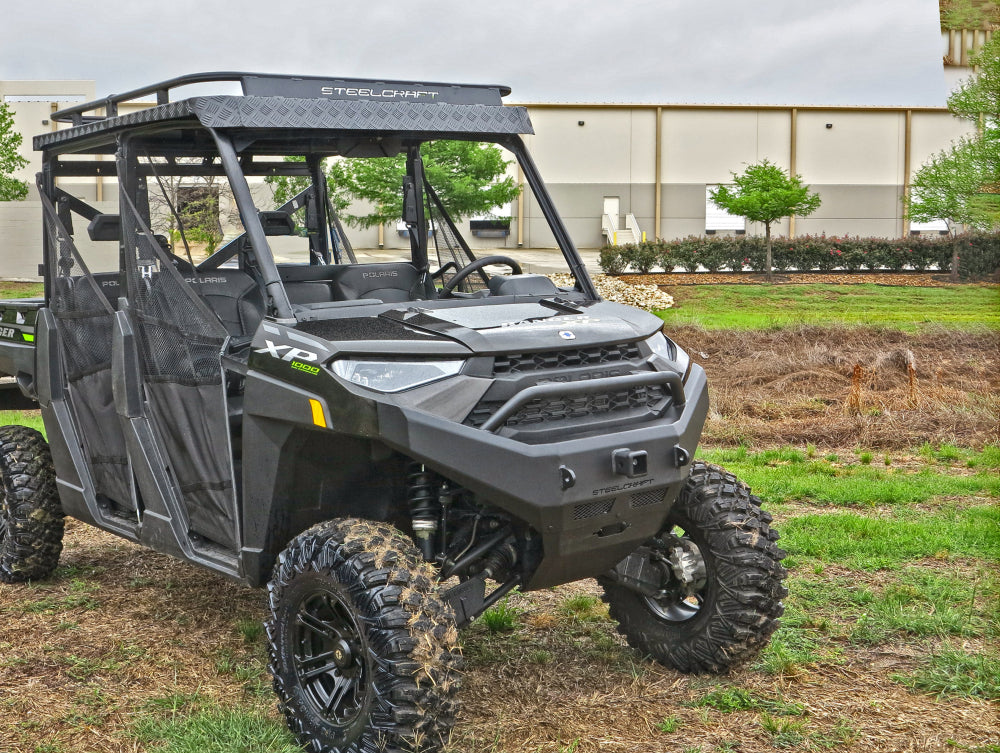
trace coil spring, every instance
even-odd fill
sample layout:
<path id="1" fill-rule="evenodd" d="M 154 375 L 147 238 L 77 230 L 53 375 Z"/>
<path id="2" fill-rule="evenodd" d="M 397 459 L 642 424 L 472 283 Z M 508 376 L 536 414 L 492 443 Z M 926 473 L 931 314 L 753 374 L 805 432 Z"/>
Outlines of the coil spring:
<path id="1" fill-rule="evenodd" d="M 407 497 L 412 519 L 436 518 L 437 508 L 435 493 L 436 475 L 425 468 L 422 464 L 416 463 L 410 465 L 407 477 Z"/>

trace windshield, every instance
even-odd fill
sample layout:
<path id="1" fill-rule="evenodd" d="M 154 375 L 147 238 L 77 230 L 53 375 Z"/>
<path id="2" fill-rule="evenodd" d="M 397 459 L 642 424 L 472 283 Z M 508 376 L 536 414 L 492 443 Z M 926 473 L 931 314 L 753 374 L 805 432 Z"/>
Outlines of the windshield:
<path id="1" fill-rule="evenodd" d="M 256 158 L 257 172 L 265 164 L 274 172 L 252 187 L 256 209 L 262 212 L 271 252 L 280 268 L 297 265 L 407 263 L 434 276 L 440 288 L 459 270 L 485 256 L 509 256 L 520 262 L 520 272 L 547 275 L 572 272 L 555 239 L 551 247 L 519 254 L 517 235 L 517 210 L 535 199 L 513 152 L 498 144 L 453 140 L 437 140 L 414 145 L 393 145 L 397 153 L 388 155 L 369 149 L 340 150 L 350 153 L 325 155 L 289 153 Z M 460 280 L 455 290 L 469 293 L 485 288 L 491 274 L 510 274 L 510 267 L 489 265 Z M 290 223 L 277 213 L 287 213 Z"/>
<path id="2" fill-rule="evenodd" d="M 214 133 L 220 156 L 145 157 L 151 228 L 170 241 L 172 252 L 201 272 L 237 266 L 261 280 L 272 299 L 283 286 L 291 312 L 343 301 L 389 302 L 508 295 L 548 296 L 572 292 L 596 299 L 581 262 L 520 143 L 507 145 L 459 140 L 437 140 L 408 143 L 398 138 L 279 138 L 270 134 L 255 139 L 229 138 Z M 549 222 L 554 248 L 519 249 L 518 221 L 526 202 L 535 202 Z"/>

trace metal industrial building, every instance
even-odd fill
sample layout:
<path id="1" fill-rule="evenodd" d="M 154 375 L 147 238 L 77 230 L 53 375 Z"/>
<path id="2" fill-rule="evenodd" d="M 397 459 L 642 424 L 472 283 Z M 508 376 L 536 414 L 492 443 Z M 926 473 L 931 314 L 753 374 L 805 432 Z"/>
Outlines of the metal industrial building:
<path id="1" fill-rule="evenodd" d="M 902 200 L 914 171 L 928 158 L 971 129 L 943 108 L 653 104 L 593 104 L 528 104 L 535 134 L 525 139 L 579 248 L 600 247 L 609 236 L 621 242 L 636 237 L 668 239 L 707 233 L 758 232 L 756 228 L 715 211 L 707 199 L 708 188 L 727 181 L 748 164 L 767 159 L 799 175 L 823 198 L 822 206 L 812 217 L 785 220 L 775 231 L 785 235 L 818 234 L 899 237 L 912 231 L 902 212 Z M 15 127 L 25 136 L 21 151 L 32 163 L 17 176 L 33 183 L 39 163 L 31 148 L 31 136 L 56 127 L 50 114 L 67 105 L 95 99 L 96 87 L 93 81 L 0 81 L 0 97 L 15 112 Z M 29 251 L 40 248 L 40 204 L 30 198 L 24 202 L 0 203 L 0 278 L 34 278 L 37 274 L 37 254 Z M 555 243 L 532 197 L 526 193 L 509 208 L 499 208 L 499 215 L 511 214 L 510 236 L 469 237 L 478 248 L 551 247 Z M 409 246 L 394 226 L 368 230 L 348 229 L 353 244 L 359 248 Z M 107 202 L 107 211 L 116 212 L 117 193 L 113 178 L 63 187 L 91 203 Z M 964 38 L 944 36 L 946 50 L 980 46 L 985 37 Z M 952 81 L 967 68 L 949 66 Z M 951 61 L 959 66 L 968 61 L 956 54 Z"/>

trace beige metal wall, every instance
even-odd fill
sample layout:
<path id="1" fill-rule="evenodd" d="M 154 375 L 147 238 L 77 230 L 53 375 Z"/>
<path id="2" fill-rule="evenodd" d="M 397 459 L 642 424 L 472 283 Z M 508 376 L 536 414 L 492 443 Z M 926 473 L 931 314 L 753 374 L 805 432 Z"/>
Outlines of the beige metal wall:
<path id="1" fill-rule="evenodd" d="M 911 174 L 928 158 L 971 130 L 970 125 L 955 118 L 945 108 L 850 108 L 659 105 L 531 105 L 529 109 L 536 134 L 526 139 L 578 247 L 597 247 L 603 243 L 600 218 L 605 196 L 619 196 L 622 215 L 633 212 L 648 237 L 675 238 L 705 233 L 705 186 L 731 180 L 731 174 L 765 158 L 800 175 L 824 201 L 814 216 L 782 221 L 775 230 L 779 233 L 898 237 L 906 231 L 901 199 Z M 526 200 L 521 244 L 540 247 L 555 245 L 534 203 Z M 656 208 L 656 179 L 660 182 L 660 203 Z M 747 232 L 763 232 L 751 224 Z"/>
<path id="2" fill-rule="evenodd" d="M 91 101 L 95 99 L 95 82 L 79 80 L 13 81 L 0 81 L 0 102 L 5 102 L 14 114 L 14 127 L 23 137 L 20 153 L 30 164 L 16 173 L 16 177 L 29 183 L 30 190 L 34 191 L 35 176 L 41 166 L 40 155 L 32 150 L 32 136 L 56 129 L 56 125 L 51 119 L 52 113 L 75 102 Z M 36 101 L 20 101 L 28 97 Z"/>

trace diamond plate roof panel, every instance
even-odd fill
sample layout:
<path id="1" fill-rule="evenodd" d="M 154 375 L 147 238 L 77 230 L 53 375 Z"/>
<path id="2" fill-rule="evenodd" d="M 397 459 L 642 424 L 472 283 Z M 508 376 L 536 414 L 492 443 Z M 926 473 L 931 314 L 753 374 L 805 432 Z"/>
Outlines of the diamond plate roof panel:
<path id="1" fill-rule="evenodd" d="M 498 135 L 531 134 L 533 130 L 526 108 L 517 106 L 465 105 L 359 100 L 294 99 L 278 97 L 240 96 L 215 96 L 192 98 L 37 136 L 32 141 L 37 151 L 91 137 L 146 125 L 194 118 L 204 126 L 214 128 L 273 128 L 400 132 L 438 134 L 469 134 Z"/>

